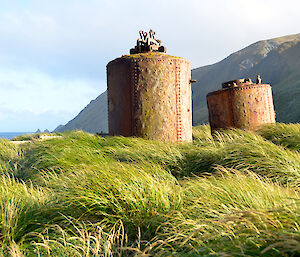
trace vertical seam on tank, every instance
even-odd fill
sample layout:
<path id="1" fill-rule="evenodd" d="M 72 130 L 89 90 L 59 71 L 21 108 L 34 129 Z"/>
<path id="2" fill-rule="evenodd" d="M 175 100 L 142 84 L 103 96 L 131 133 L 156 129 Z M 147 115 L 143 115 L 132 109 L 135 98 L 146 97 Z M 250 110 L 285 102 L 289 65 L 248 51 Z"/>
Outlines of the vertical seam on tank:
<path id="1" fill-rule="evenodd" d="M 231 110 L 231 116 L 232 126 L 235 127 L 236 127 L 235 117 L 234 116 L 233 102 L 234 96 L 233 98 L 235 88 L 234 90 L 234 88 L 230 88 L 229 91 L 229 98 Z"/>
<path id="2" fill-rule="evenodd" d="M 182 141 L 182 132 L 181 107 L 181 97 L 180 78 L 180 67 L 178 64 L 179 61 L 177 60 L 175 65 L 175 78 L 176 96 L 176 119 L 177 137 L 177 141 L 180 142 Z"/>
<path id="3" fill-rule="evenodd" d="M 271 99 L 270 104 L 272 112 L 272 122 L 276 122 L 276 115 L 274 103 L 273 96 L 272 86 L 270 85 L 269 84 L 270 88 L 270 93 Z"/>
<path id="4" fill-rule="evenodd" d="M 269 117 L 268 123 L 274 122 L 273 121 L 273 114 L 271 112 L 272 110 L 270 102 L 270 94 L 271 92 L 272 94 L 272 90 L 270 93 L 270 91 L 268 87 L 267 90 L 263 90 L 267 92 L 268 109 L 268 115 L 269 113 L 268 117 L 269 115 L 268 119 Z"/>
<path id="5" fill-rule="evenodd" d="M 270 111 L 270 115 L 271 117 L 270 122 L 274 122 L 276 121 L 276 117 L 275 113 L 273 100 L 272 89 L 271 85 L 269 85 L 269 90 L 268 94 L 269 98 Z"/>
<path id="6" fill-rule="evenodd" d="M 133 70 L 132 68 L 133 74 L 132 73 L 133 83 L 133 88 L 131 88 L 132 92 L 132 99 L 133 97 L 132 106 L 132 121 L 133 119 L 132 126 L 132 135 L 137 136 L 137 111 L 138 107 L 137 100 L 137 92 L 138 78 L 138 74 L 137 63 L 134 59 L 132 62 L 133 66 Z"/>
<path id="7" fill-rule="evenodd" d="M 110 135 L 110 125 L 109 127 L 110 120 L 109 115 L 110 117 L 109 112 L 109 91 L 110 93 L 109 87 L 108 76 L 109 78 L 108 73 L 108 66 L 106 66 L 106 70 L 107 82 L 107 114 L 108 128 L 108 132 Z"/>

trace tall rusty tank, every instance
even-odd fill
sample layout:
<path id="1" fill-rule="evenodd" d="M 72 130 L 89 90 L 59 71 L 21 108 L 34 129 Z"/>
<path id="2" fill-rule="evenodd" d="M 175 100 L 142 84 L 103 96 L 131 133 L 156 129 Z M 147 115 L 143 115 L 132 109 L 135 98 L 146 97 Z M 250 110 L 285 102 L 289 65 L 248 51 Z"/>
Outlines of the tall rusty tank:
<path id="1" fill-rule="evenodd" d="M 139 47 L 139 40 L 135 49 L 131 49 L 132 54 L 123 56 L 108 63 L 107 67 L 108 105 L 109 135 L 135 136 L 150 139 L 175 142 L 188 141 L 192 141 L 192 116 L 191 93 L 191 76 L 190 63 L 185 59 L 164 54 L 165 48 L 159 45 L 157 48 L 163 51 L 152 51 Z M 151 45 L 152 50 L 157 46 Z M 146 44 L 141 46 L 148 47 Z"/>
<path id="2" fill-rule="evenodd" d="M 261 125 L 267 123 L 275 123 L 275 114 L 274 110 L 271 85 L 267 84 L 261 84 L 261 80 L 259 76 L 257 79 L 257 83 L 253 83 L 250 79 L 242 79 L 226 82 L 222 84 L 222 89 L 217 91 L 212 92 L 207 95 L 207 102 L 209 113 L 209 121 L 212 132 L 219 129 L 238 128 L 248 130 L 256 130 Z"/>

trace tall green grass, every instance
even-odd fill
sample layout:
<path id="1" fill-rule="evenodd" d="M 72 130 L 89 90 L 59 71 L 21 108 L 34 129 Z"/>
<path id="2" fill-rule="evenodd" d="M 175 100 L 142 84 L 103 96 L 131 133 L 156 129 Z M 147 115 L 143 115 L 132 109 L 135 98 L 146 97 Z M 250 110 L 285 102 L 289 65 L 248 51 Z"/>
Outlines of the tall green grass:
<path id="1" fill-rule="evenodd" d="M 228 168 L 234 168 L 240 170 L 251 170 L 257 174 L 271 178 L 284 184 L 288 183 L 298 187 L 300 180 L 300 156 L 299 152 L 289 150 L 280 145 L 276 145 L 268 140 L 253 132 L 247 132 L 239 130 L 233 130 L 215 134 L 214 138 L 208 134 L 208 127 L 195 128 L 196 132 L 194 148 L 187 147 L 185 153 L 186 158 L 184 161 L 184 174 L 200 174 L 204 172 L 214 172 L 216 166 L 221 165 Z M 297 141 L 297 135 L 295 133 L 291 140 Z M 203 138 L 201 135 L 206 135 Z"/>
<path id="2" fill-rule="evenodd" d="M 212 138 L 209 126 L 201 126 L 194 128 L 194 143 L 173 144 L 135 138 L 113 137 L 99 137 L 78 131 L 63 133 L 62 137 L 40 142 L 34 140 L 23 145 L 15 145 L 6 140 L 0 141 L 0 162 L 1 166 L 0 195 L 0 247 L 2 256 L 212 256 L 296 256 L 300 253 L 299 212 L 299 180 L 300 160 L 297 145 L 299 125 L 285 125 L 280 124 L 262 128 L 256 133 L 237 130 L 219 132 Z"/>
<path id="3" fill-rule="evenodd" d="M 299 124 L 292 124 L 276 123 L 278 124 L 274 124 L 266 125 L 259 129 L 258 133 L 263 137 L 271 141 L 276 144 L 281 145 L 286 148 L 292 149 L 293 150 L 300 151 L 300 128 Z"/>
<path id="4" fill-rule="evenodd" d="M 19 169 L 20 169 L 20 165 L 22 158 L 23 152 L 21 148 L 15 145 L 11 144 L 8 140 L 4 139 L 0 140 L 0 175 L 7 176 L 11 176 L 18 175 Z"/>

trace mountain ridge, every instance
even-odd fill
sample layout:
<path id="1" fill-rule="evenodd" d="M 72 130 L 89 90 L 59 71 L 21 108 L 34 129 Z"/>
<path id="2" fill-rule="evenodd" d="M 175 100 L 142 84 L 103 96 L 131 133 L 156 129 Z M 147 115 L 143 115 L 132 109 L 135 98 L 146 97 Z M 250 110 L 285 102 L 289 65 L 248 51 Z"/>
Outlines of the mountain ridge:
<path id="1" fill-rule="evenodd" d="M 282 102 L 278 101 L 277 90 L 278 89 L 277 84 L 286 78 L 291 71 L 297 69 L 300 65 L 290 65 L 290 63 L 295 63 L 293 55 L 287 60 L 281 55 L 291 48 L 295 50 L 300 42 L 300 34 L 292 35 L 266 40 L 259 41 L 244 48 L 230 55 L 221 61 L 211 65 L 202 67 L 192 70 L 192 77 L 197 79 L 197 83 L 194 84 L 192 88 L 193 92 L 193 116 L 194 124 L 200 124 L 208 121 L 208 116 L 206 104 L 206 95 L 210 92 L 219 89 L 222 82 L 243 77 L 249 77 L 254 80 L 257 74 L 261 74 L 264 82 L 271 84 L 273 89 L 275 106 L 276 109 L 280 110 L 282 107 Z M 280 111 L 280 115 L 276 117 L 278 121 L 290 122 L 289 120 L 285 120 Z M 247 59 L 251 59 L 251 63 L 254 64 L 245 68 L 243 65 Z M 290 121 L 300 121 L 300 113 L 297 112 L 296 117 Z M 300 53 L 300 48 L 293 52 Z"/>
<path id="2" fill-rule="evenodd" d="M 101 94 L 95 99 L 91 101 L 84 109 L 80 111 L 78 115 L 76 116 L 65 125 L 59 125 L 53 132 L 61 132 L 75 130 L 81 130 L 92 133 L 103 132 L 108 132 L 107 104 L 107 93 L 106 91 Z"/>

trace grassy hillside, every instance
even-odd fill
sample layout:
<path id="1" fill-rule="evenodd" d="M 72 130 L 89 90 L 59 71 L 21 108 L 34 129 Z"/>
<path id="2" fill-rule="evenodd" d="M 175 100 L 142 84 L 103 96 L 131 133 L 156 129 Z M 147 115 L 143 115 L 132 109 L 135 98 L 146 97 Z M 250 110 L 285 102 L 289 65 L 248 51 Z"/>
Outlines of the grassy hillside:
<path id="1" fill-rule="evenodd" d="M 262 127 L 256 134 L 239 130 L 225 131 L 212 137 L 208 126 L 199 126 L 194 128 L 194 143 L 175 144 L 152 141 L 135 138 L 111 137 L 103 138 L 79 131 L 63 133 L 61 137 L 43 141 L 36 140 L 20 145 L 15 145 L 6 140 L 0 140 L 0 253 L 5 256 L 197 256 L 296 256 L 300 254 L 299 212 L 300 152 L 299 138 L 300 125 L 292 124 L 276 124 Z"/>

